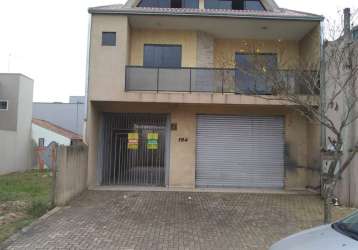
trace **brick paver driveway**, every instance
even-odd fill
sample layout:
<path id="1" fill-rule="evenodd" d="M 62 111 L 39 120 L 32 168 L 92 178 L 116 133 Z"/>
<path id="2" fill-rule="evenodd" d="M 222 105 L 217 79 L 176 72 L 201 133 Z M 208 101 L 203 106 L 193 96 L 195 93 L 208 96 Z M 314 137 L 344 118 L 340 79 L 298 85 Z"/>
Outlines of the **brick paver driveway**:
<path id="1" fill-rule="evenodd" d="M 24 233 L 8 246 L 9 249 L 176 249 L 267 249 L 270 244 L 283 237 L 295 232 L 320 224 L 322 217 L 321 201 L 317 196 L 309 195 L 251 194 L 229 193 L 193 193 L 171 192 L 132 192 L 88 191 L 65 208 L 45 219 Z"/>

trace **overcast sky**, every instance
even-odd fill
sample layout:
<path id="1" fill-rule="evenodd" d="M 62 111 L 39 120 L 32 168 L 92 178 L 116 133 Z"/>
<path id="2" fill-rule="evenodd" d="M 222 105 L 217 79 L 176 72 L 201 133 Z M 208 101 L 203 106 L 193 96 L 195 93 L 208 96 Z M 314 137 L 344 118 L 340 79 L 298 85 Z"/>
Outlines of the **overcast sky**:
<path id="1" fill-rule="evenodd" d="M 23 73 L 35 80 L 34 101 L 42 101 L 51 102 L 58 101 L 67 102 L 70 95 L 84 95 L 85 83 L 88 24 L 89 17 L 87 11 L 88 7 L 126 2 L 122 0 L 0 0 L 0 72 Z M 337 10 L 346 7 L 358 9 L 358 0 L 276 0 L 280 7 L 288 8 L 325 15 L 327 17 L 337 17 Z"/>

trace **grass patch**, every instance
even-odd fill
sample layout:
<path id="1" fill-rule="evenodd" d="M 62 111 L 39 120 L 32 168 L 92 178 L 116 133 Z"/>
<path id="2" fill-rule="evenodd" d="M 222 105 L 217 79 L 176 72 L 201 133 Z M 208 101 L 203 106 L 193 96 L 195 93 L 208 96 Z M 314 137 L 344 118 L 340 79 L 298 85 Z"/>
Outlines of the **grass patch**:
<path id="1" fill-rule="evenodd" d="M 33 218 L 25 218 L 16 221 L 12 223 L 7 224 L 0 226 L 0 243 L 5 240 L 13 234 L 22 228 L 30 224 L 33 220 Z"/>
<path id="2" fill-rule="evenodd" d="M 35 170 L 19 173 L 15 173 L 7 175 L 0 176 L 0 202 L 5 201 L 27 200 L 44 199 L 49 199 L 49 191 L 51 188 L 51 183 L 52 181 L 49 172 L 45 172 L 41 173 Z"/>
<path id="3" fill-rule="evenodd" d="M 6 239 L 16 231 L 29 224 L 36 218 L 40 217 L 49 210 L 51 205 L 50 201 L 52 188 L 52 178 L 48 172 L 40 172 L 36 170 L 29 171 L 20 173 L 16 173 L 0 176 L 0 242 Z"/>

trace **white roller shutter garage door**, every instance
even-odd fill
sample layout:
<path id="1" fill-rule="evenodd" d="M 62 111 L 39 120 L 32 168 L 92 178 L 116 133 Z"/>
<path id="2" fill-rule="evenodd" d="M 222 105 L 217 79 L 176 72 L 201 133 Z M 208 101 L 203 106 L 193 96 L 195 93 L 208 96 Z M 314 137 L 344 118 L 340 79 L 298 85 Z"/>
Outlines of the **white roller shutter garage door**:
<path id="1" fill-rule="evenodd" d="M 259 188 L 283 188 L 284 184 L 284 128 L 283 117 L 240 116 L 198 115 L 197 124 L 197 150 L 196 187 L 236 187 Z"/>

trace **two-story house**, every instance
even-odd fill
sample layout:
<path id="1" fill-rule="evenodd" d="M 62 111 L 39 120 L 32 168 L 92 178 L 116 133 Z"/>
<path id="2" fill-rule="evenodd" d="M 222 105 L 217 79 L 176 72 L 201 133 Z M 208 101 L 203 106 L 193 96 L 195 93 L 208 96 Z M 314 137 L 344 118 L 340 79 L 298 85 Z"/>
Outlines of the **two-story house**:
<path id="1" fill-rule="evenodd" d="M 145 185 L 193 188 L 221 187 L 276 188 L 283 189 L 304 188 L 312 182 L 314 165 L 319 165 L 319 127 L 291 108 L 290 104 L 273 98 L 274 93 L 246 72 L 239 69 L 239 65 L 251 66 L 253 56 L 267 59 L 268 67 L 287 73 L 300 67 L 305 67 L 310 71 L 309 65 L 317 65 L 320 59 L 322 16 L 281 8 L 272 0 L 130 0 L 125 4 L 90 8 L 91 19 L 88 68 L 86 140 L 89 146 L 89 162 L 88 181 L 90 186 L 101 185 Z M 254 95 L 252 89 L 257 90 Z"/>
<path id="2" fill-rule="evenodd" d="M 31 121 L 32 111 L 33 89 L 34 81 L 26 76 L 21 74 L 13 73 L 0 73 L 0 160 L 0 175 L 6 174 L 19 171 L 23 171 L 31 169 L 32 148 L 31 137 Z"/>

